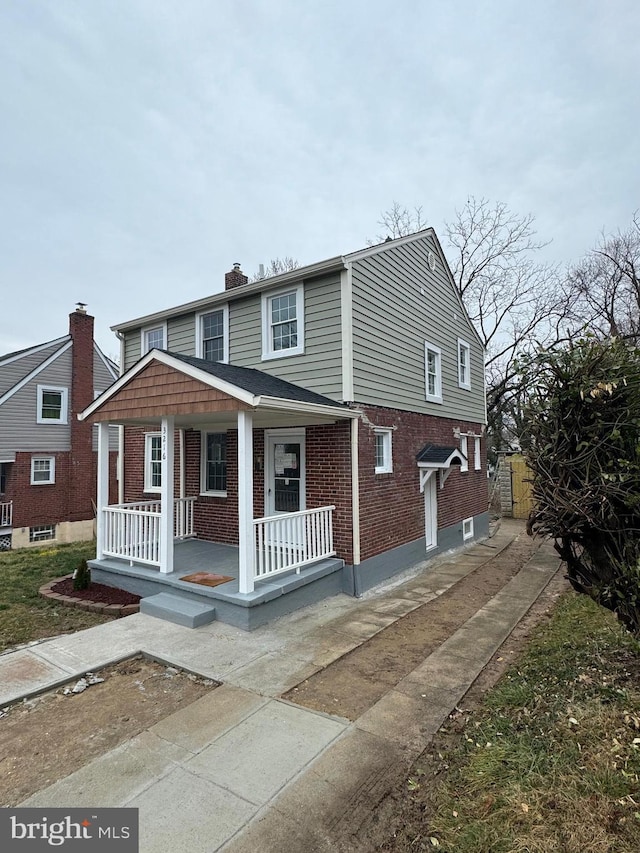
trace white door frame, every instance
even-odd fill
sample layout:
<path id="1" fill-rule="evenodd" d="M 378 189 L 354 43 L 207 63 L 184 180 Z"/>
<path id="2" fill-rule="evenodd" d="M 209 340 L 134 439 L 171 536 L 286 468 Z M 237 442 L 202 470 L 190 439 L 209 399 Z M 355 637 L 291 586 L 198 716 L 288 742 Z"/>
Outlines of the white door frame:
<path id="1" fill-rule="evenodd" d="M 426 550 L 429 551 L 437 547 L 437 499 L 436 472 L 433 470 L 424 484 L 425 529 Z"/>
<path id="2" fill-rule="evenodd" d="M 300 510 L 306 510 L 306 454 L 305 439 L 306 435 L 305 428 L 301 428 L 265 429 L 264 436 L 265 447 L 264 486 L 264 506 L 265 516 L 284 514 L 276 512 L 273 508 L 273 492 L 275 477 L 275 468 L 274 447 L 275 443 L 300 443 Z"/>

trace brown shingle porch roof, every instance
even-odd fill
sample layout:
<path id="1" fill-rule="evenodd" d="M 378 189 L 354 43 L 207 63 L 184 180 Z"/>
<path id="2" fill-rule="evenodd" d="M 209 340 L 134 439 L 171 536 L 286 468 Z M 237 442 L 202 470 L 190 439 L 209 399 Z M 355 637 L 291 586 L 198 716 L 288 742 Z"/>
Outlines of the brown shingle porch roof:
<path id="1" fill-rule="evenodd" d="M 344 405 L 324 396 L 262 371 L 256 369 L 237 366 L 220 362 L 213 362 L 172 352 L 168 352 L 172 357 L 221 379 L 256 396 L 264 396 L 335 407 Z"/>
<path id="2" fill-rule="evenodd" d="M 144 356 L 77 417 L 114 423 L 151 423 L 167 416 L 178 416 L 182 423 L 204 422 L 208 415 L 216 415 L 216 420 L 241 410 L 255 410 L 261 413 L 262 422 L 279 412 L 314 419 L 308 422 L 327 422 L 358 417 L 358 413 L 339 402 L 258 370 L 213 362 L 160 350 L 152 350 Z"/>

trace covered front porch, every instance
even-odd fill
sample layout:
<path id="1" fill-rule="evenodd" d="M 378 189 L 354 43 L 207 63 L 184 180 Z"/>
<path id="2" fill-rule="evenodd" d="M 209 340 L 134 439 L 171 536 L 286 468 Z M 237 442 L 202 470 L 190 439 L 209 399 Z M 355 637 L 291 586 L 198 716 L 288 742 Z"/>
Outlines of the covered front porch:
<path id="1" fill-rule="evenodd" d="M 338 578 L 320 585 L 332 594 L 341 590 L 340 570 L 345 563 L 337 553 L 334 531 L 335 504 L 321 501 L 328 491 L 305 492 L 305 428 L 342 422 L 350 435 L 348 421 L 355 423 L 356 413 L 333 401 L 257 371 L 152 351 L 82 414 L 98 423 L 97 530 L 97 554 L 91 565 L 96 579 L 148 596 L 168 589 L 183 596 L 217 601 L 216 610 L 226 603 L 248 608 L 274 600 L 337 573 Z M 108 431 L 112 424 L 139 426 L 155 430 L 158 438 L 157 480 L 159 494 L 152 499 L 125 502 L 121 480 L 119 504 L 109 504 Z M 201 480 L 197 489 L 189 488 L 186 472 L 185 434 L 206 436 L 209 431 L 234 437 L 228 448 L 237 440 L 228 488 L 212 497 Z M 206 533 L 206 541 L 196 538 L 198 511 L 212 506 L 225 517 L 227 541 L 216 542 L 215 522 Z M 216 587 L 181 580 L 184 575 L 204 572 L 224 577 Z M 229 544 L 229 513 L 238 503 L 231 534 L 238 544 Z M 257 429 L 264 444 L 259 456 L 254 453 Z M 261 515 L 257 501 L 263 500 L 266 513 Z"/>

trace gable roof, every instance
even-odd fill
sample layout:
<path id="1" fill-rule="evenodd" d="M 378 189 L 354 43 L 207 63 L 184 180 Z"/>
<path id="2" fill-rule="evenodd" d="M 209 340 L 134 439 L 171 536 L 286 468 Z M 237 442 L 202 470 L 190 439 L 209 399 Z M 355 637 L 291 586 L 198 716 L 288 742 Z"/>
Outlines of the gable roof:
<path id="1" fill-rule="evenodd" d="M 5 354 L 0 356 L 0 366 L 15 361 L 19 360 L 30 355 L 58 344 L 62 344 L 70 339 L 70 335 L 66 335 L 59 338 L 23 349 Z"/>
<path id="2" fill-rule="evenodd" d="M 424 238 L 428 234 L 435 236 L 434 229 L 430 227 L 417 232 L 390 240 L 386 240 L 378 244 L 311 264 L 299 267 L 278 275 L 241 285 L 230 290 L 219 291 L 197 300 L 182 304 L 112 326 L 112 330 L 117 332 L 135 328 L 163 320 L 178 314 L 194 312 L 210 307 L 294 282 L 346 269 L 353 262 L 362 258 L 382 252 L 398 246 Z"/>
<path id="3" fill-rule="evenodd" d="M 447 468 L 454 464 L 461 464 L 464 458 L 462 452 L 456 446 L 443 446 L 431 444 L 426 444 L 419 452 L 416 457 L 416 461 L 420 467 L 438 467 Z"/>
<path id="4" fill-rule="evenodd" d="M 323 415 L 338 419 L 359 417 L 358 413 L 343 404 L 287 381 L 255 369 L 214 362 L 161 350 L 154 349 L 145 355 L 78 416 L 81 420 L 93 416 L 111 399 L 154 361 L 173 369 L 253 408 L 286 409 L 293 412 Z"/>
<path id="5" fill-rule="evenodd" d="M 2 405 L 27 384 L 72 347 L 72 342 L 71 337 L 67 336 L 58 340 L 51 342 L 48 346 L 59 342 L 62 344 L 57 349 L 42 362 L 25 375 L 2 395 L 0 397 L 0 406 Z M 38 350 L 38 347 L 34 347 L 27 351 L 23 351 L 24 355 Z M 3 363 L 6 364 L 15 359 L 11 358 Z M 0 362 L 0 367 L 4 365 Z"/>

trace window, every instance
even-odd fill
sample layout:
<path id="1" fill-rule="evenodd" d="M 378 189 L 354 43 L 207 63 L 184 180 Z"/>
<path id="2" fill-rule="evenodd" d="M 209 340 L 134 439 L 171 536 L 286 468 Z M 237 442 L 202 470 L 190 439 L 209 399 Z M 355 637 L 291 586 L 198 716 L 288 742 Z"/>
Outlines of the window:
<path id="1" fill-rule="evenodd" d="M 7 472 L 7 467 L 6 463 L 0 463 L 0 495 L 5 494 L 6 490 Z"/>
<path id="2" fill-rule="evenodd" d="M 463 540 L 467 540 L 473 538 L 474 532 L 474 526 L 473 517 L 471 517 L 463 520 Z"/>
<path id="3" fill-rule="evenodd" d="M 375 448 L 375 474 L 392 473 L 392 430 L 379 428 L 374 430 Z"/>
<path id="4" fill-rule="evenodd" d="M 37 424 L 67 424 L 68 389 L 63 387 L 37 385 Z"/>
<path id="5" fill-rule="evenodd" d="M 442 403 L 441 370 L 441 350 L 425 341 L 425 366 L 426 388 L 426 399 L 431 402 Z"/>
<path id="6" fill-rule="evenodd" d="M 262 359 L 270 359 L 304 353 L 304 295 L 303 286 L 301 285 L 291 291 L 279 292 L 275 294 L 263 295 L 262 300 L 263 348 Z"/>
<path id="7" fill-rule="evenodd" d="M 141 336 L 141 356 L 153 349 L 165 349 L 166 333 L 166 324 L 162 324 L 157 326 L 142 329 Z"/>
<path id="8" fill-rule="evenodd" d="M 29 543 L 55 539 L 55 525 L 45 525 L 43 526 L 35 526 L 29 528 Z"/>
<path id="9" fill-rule="evenodd" d="M 227 482 L 227 438 L 226 433 L 202 433 L 201 438 L 201 493 L 222 496 L 226 496 Z"/>
<path id="10" fill-rule="evenodd" d="M 45 457 L 32 457 L 31 462 L 31 485 L 47 484 L 51 484 L 55 483 L 55 457 L 51 456 Z"/>
<path id="11" fill-rule="evenodd" d="M 480 437 L 475 437 L 474 442 L 474 470 L 481 470 L 481 441 Z"/>
<path id="12" fill-rule="evenodd" d="M 470 391 L 470 345 L 465 341 L 461 339 L 458 339 L 458 381 L 459 387 Z"/>
<path id="13" fill-rule="evenodd" d="M 160 433 L 147 433 L 145 436 L 145 458 L 144 481 L 144 492 L 159 492 L 161 488 L 162 441 Z"/>
<path id="14" fill-rule="evenodd" d="M 228 362 L 228 309 L 226 305 L 222 309 L 198 314 L 196 320 L 197 325 L 198 357 L 215 362 Z"/>
<path id="15" fill-rule="evenodd" d="M 460 437 L 460 450 L 463 456 L 463 461 L 460 467 L 460 472 L 465 472 L 469 470 L 468 461 L 468 438 L 465 434 Z"/>

